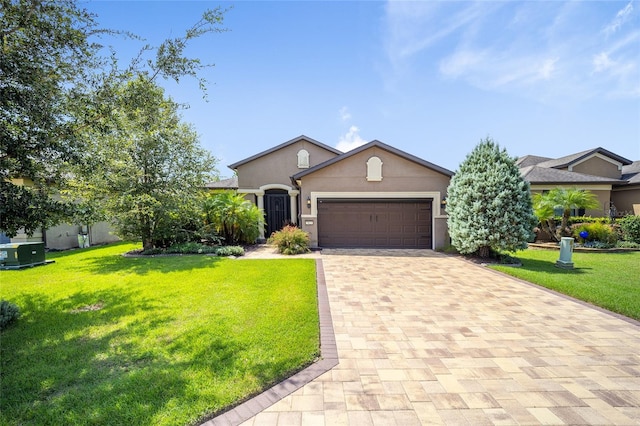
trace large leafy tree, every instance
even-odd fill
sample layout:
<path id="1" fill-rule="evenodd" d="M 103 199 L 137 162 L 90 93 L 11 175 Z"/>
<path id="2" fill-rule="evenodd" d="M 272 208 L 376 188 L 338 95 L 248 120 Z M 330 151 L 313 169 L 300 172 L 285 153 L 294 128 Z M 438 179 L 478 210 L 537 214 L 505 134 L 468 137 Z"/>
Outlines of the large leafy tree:
<path id="1" fill-rule="evenodd" d="M 51 198 L 50 193 L 60 188 L 64 181 L 66 163 L 78 161 L 82 143 L 77 136 L 77 121 L 69 113 L 68 94 L 73 87 L 88 76 L 82 71 L 94 68 L 97 48 L 88 38 L 97 31 L 93 17 L 70 0 L 43 1 L 37 0 L 0 0 L 0 230 L 14 236 L 21 227 L 28 233 L 57 222 L 68 211 L 66 203 Z"/>
<path id="2" fill-rule="evenodd" d="M 159 47 L 145 46 L 138 57 L 122 68 L 117 60 L 117 51 L 110 58 L 99 57 L 102 46 L 94 42 L 98 36 L 114 32 L 99 29 L 94 16 L 78 6 L 76 0 L 0 0 L 0 168 L 0 229 L 13 236 L 21 227 L 29 233 L 85 211 L 93 218 L 100 217 L 100 210 L 78 201 L 76 193 L 72 203 L 51 196 L 66 188 L 68 178 L 94 172 L 95 166 L 91 159 L 99 156 L 100 140 L 123 135 L 122 126 L 133 124 L 132 120 L 122 121 L 122 110 L 142 111 L 149 106 L 151 112 L 157 105 L 142 95 L 126 96 L 122 92 L 133 88 L 128 83 L 144 78 L 155 87 L 160 79 L 171 79 L 178 82 L 184 77 L 196 77 L 204 91 L 206 81 L 199 77 L 199 71 L 208 65 L 195 58 L 186 57 L 185 52 L 190 41 L 207 33 L 225 31 L 221 27 L 224 11 L 219 9 L 205 11 L 201 19 L 182 36 L 165 40 Z M 30 185 L 14 185 L 17 178 L 26 181 Z M 87 147 L 86 141 L 94 141 Z"/>
<path id="3" fill-rule="evenodd" d="M 531 239 L 535 223 L 528 183 L 522 178 L 513 158 L 493 140 L 487 138 L 480 142 L 461 164 L 451 181 L 448 190 L 447 207 L 449 231 L 453 246 L 465 255 L 475 253 L 482 257 L 489 257 L 492 250 L 516 251 L 527 247 L 527 242 Z"/>
<path id="4" fill-rule="evenodd" d="M 123 237 L 143 240 L 144 249 L 150 249 L 164 241 L 169 241 L 196 216 L 202 189 L 206 181 L 213 179 L 215 161 L 209 153 L 200 147 L 197 134 L 190 126 L 180 121 L 177 104 L 165 96 L 163 90 L 143 75 L 139 75 L 134 79 L 122 84 L 114 97 L 110 133 L 91 136 L 89 148 L 92 155 L 92 173 L 78 173 L 75 182 L 81 199 L 90 200 L 104 208 L 108 217 L 112 217 L 118 233 Z"/>
<path id="5" fill-rule="evenodd" d="M 544 193 L 538 193 L 534 194 L 533 199 L 534 212 L 541 224 L 543 229 L 558 241 L 563 236 L 567 236 L 571 235 L 571 230 L 569 229 L 568 222 L 571 215 L 571 210 L 576 209 L 591 209 L 599 207 L 599 202 L 596 196 L 591 191 L 575 188 L 564 188 L 558 187 Z M 556 229 L 554 218 L 556 210 L 562 210 L 562 218 L 560 228 Z"/>

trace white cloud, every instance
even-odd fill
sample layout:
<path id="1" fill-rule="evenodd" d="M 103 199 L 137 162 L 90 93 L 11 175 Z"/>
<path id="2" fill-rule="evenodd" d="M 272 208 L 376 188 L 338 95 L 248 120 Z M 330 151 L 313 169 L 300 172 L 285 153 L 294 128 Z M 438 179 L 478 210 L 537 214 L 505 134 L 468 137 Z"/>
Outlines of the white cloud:
<path id="1" fill-rule="evenodd" d="M 614 62 L 609 57 L 607 53 L 601 52 L 593 57 L 594 72 L 598 73 L 606 70 L 614 66 Z"/>
<path id="2" fill-rule="evenodd" d="M 363 145 L 368 142 L 360 137 L 359 133 L 360 129 L 356 126 L 351 126 L 346 134 L 340 137 L 340 139 L 336 146 L 337 149 L 343 152 L 347 152 L 353 149 Z"/>
<path id="3" fill-rule="evenodd" d="M 457 77 L 465 75 L 468 72 L 476 68 L 485 61 L 482 52 L 465 50 L 459 50 L 443 60 L 440 64 L 440 72 L 446 76 L 451 77 Z"/>
<path id="4" fill-rule="evenodd" d="M 630 17 L 633 11 L 633 7 L 632 2 L 629 2 L 624 8 L 618 11 L 614 19 L 607 25 L 604 27 L 603 31 L 606 36 L 610 36 L 619 30 L 622 26 Z"/>
<path id="5" fill-rule="evenodd" d="M 427 82 L 434 70 L 443 77 L 487 91 L 497 91 L 546 102 L 552 100 L 583 99 L 595 97 L 637 97 L 640 86 L 640 30 L 632 24 L 638 20 L 638 2 L 634 0 L 621 7 L 605 2 L 437 2 L 388 2 L 386 8 L 384 43 L 390 67 L 384 81 L 388 88 L 410 87 L 416 77 Z"/>
<path id="6" fill-rule="evenodd" d="M 555 65 L 558 60 L 558 58 L 545 59 L 538 71 L 539 77 L 544 80 L 548 80 L 552 78 L 555 70 L 557 69 Z"/>
<path id="7" fill-rule="evenodd" d="M 339 111 L 340 117 L 343 122 L 345 122 L 351 119 L 351 115 L 347 107 L 345 106 L 343 106 Z"/>

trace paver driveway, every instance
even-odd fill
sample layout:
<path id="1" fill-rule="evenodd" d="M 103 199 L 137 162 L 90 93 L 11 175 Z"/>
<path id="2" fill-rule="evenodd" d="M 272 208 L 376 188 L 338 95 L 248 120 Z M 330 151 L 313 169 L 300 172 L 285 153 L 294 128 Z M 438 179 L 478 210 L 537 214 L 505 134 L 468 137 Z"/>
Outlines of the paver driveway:
<path id="1" fill-rule="evenodd" d="M 245 422 L 246 425 L 301 425 L 526 424 L 640 424 L 640 325 L 464 261 L 429 251 L 334 251 L 323 251 L 322 258 L 339 360 L 337 366 Z"/>

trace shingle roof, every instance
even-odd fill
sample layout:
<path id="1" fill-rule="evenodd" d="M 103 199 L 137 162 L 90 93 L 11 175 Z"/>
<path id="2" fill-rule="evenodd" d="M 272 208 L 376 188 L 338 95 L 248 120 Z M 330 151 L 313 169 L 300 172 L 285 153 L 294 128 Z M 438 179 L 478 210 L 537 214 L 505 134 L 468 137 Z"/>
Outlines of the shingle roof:
<path id="1" fill-rule="evenodd" d="M 205 188 L 210 189 L 238 189 L 238 180 L 237 175 L 231 178 L 205 184 Z"/>
<path id="2" fill-rule="evenodd" d="M 626 181 L 630 184 L 640 184 L 640 161 L 635 161 L 629 165 L 623 166 L 622 171 L 622 175 L 621 179 Z"/>
<path id="3" fill-rule="evenodd" d="M 625 165 L 632 164 L 631 160 L 627 159 L 600 147 L 581 152 L 550 160 L 538 163 L 537 165 L 541 167 L 554 168 L 563 168 L 575 163 L 594 154 L 598 153 L 606 156 Z"/>
<path id="4" fill-rule="evenodd" d="M 527 155 L 522 157 L 521 157 L 516 161 L 516 165 L 519 167 L 526 167 L 536 165 L 542 162 L 552 160 L 551 158 L 532 155 Z"/>
<path id="5" fill-rule="evenodd" d="M 621 180 L 604 177 L 585 174 L 576 172 L 572 172 L 545 167 L 537 166 L 528 166 L 520 169 L 521 175 L 523 178 L 532 184 L 552 184 L 564 183 L 587 184 L 591 183 L 604 184 L 624 184 L 625 182 Z"/>
<path id="6" fill-rule="evenodd" d="M 227 166 L 232 169 L 235 169 L 240 166 L 261 157 L 276 151 L 285 147 L 303 140 L 309 142 L 318 146 L 326 150 L 334 153 L 339 156 L 343 152 L 336 149 L 304 135 L 302 135 L 269 149 L 237 162 Z"/>
<path id="7" fill-rule="evenodd" d="M 374 140 L 366 144 L 324 162 L 306 170 L 300 172 L 292 176 L 292 180 L 297 180 L 304 176 L 335 163 L 343 160 L 368 149 L 375 146 L 418 164 L 443 174 L 451 177 L 454 173 L 451 171 L 405 152 L 376 140 Z"/>

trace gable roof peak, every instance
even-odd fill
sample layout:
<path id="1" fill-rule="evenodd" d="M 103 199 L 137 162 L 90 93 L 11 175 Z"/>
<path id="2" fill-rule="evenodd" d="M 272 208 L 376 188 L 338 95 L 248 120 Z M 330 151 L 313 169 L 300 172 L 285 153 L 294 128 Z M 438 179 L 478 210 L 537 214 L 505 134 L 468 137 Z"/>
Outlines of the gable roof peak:
<path id="1" fill-rule="evenodd" d="M 375 139 L 365 144 L 357 147 L 347 152 L 328 160 L 313 167 L 297 173 L 291 178 L 295 180 L 318 170 L 367 150 L 373 147 L 377 147 L 384 150 L 418 164 L 450 177 L 455 173 L 447 169 L 429 162 Z"/>
<path id="2" fill-rule="evenodd" d="M 335 154 L 339 155 L 343 154 L 342 151 L 327 145 L 314 139 L 304 135 L 299 135 L 301 136 L 296 137 L 281 144 L 244 159 L 227 166 L 234 171 L 238 167 L 256 159 L 264 156 L 286 147 L 293 144 L 301 141 L 305 141 L 313 144 L 319 147 Z"/>
<path id="3" fill-rule="evenodd" d="M 538 166 L 552 168 L 563 168 L 579 162 L 595 154 L 601 154 L 623 165 L 627 165 L 632 163 L 631 161 L 601 147 L 590 149 L 558 158 L 538 163 Z"/>

